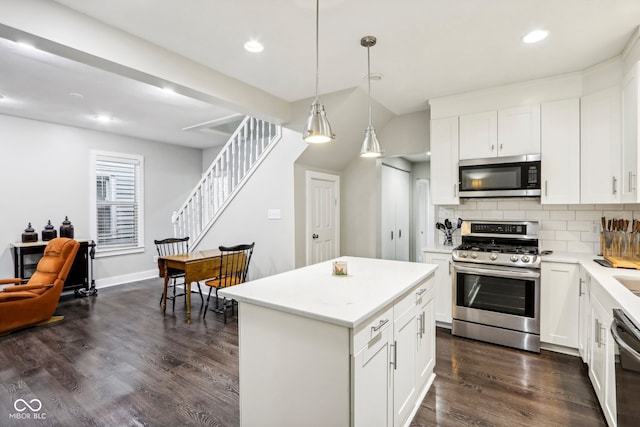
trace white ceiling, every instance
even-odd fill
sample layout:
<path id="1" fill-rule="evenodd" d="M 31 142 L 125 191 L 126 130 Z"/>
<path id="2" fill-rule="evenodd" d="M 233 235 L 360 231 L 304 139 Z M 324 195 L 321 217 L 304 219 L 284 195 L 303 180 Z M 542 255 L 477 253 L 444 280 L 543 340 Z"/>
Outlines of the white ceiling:
<path id="1" fill-rule="evenodd" d="M 640 21 L 640 0 L 404 0 L 395 2 L 378 0 L 320 0 L 320 93 L 324 94 L 358 86 L 366 89 L 366 49 L 360 46 L 361 36 L 375 35 L 379 43 L 371 49 L 371 72 L 382 73 L 385 79 L 372 84 L 372 98 L 396 115 L 427 109 L 429 99 L 515 82 L 581 70 L 621 53 Z M 55 0 L 60 4 L 191 59 L 289 102 L 313 97 L 315 88 L 315 2 L 311 0 L 109 0 Z M 120 128 L 111 127 L 114 132 L 201 148 L 219 144 L 224 136 L 180 129 L 230 115 L 233 111 L 177 95 L 170 96 L 152 87 L 84 65 L 41 53 L 25 53 L 8 41 L 0 43 L 0 93 L 8 98 L 0 103 L 0 113 L 89 127 L 86 116 L 103 110 L 120 120 Z M 524 45 L 520 39 L 529 30 L 540 27 L 549 30 L 550 36 L 538 45 Z M 261 54 L 250 54 L 241 47 L 249 38 L 256 38 L 266 46 Z M 79 99 L 68 93 L 82 93 L 85 98 Z M 10 98 L 18 99 L 19 103 L 9 104 Z"/>

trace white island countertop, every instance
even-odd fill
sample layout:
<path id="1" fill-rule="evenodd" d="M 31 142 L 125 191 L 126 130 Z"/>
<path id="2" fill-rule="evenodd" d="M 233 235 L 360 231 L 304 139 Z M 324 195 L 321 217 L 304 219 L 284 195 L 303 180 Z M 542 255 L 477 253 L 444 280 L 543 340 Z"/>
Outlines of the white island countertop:
<path id="1" fill-rule="evenodd" d="M 430 264 L 351 257 L 341 257 L 336 260 L 347 261 L 348 276 L 332 276 L 332 261 L 328 261 L 219 290 L 219 295 L 237 300 L 241 303 L 249 303 L 350 328 L 354 328 L 381 309 L 390 304 L 398 297 L 425 279 L 435 271 L 438 266 Z"/>

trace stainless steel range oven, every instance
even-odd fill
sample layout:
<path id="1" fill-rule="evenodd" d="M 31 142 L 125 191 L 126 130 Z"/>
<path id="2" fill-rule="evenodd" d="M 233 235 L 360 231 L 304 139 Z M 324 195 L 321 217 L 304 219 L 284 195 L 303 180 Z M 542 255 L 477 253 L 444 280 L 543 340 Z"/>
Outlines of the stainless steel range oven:
<path id="1" fill-rule="evenodd" d="M 540 352 L 540 258 L 538 254 L 538 223 L 523 221 L 483 221 L 463 221 L 461 229 L 462 244 L 453 250 L 453 311 L 452 334 L 536 352 Z"/>

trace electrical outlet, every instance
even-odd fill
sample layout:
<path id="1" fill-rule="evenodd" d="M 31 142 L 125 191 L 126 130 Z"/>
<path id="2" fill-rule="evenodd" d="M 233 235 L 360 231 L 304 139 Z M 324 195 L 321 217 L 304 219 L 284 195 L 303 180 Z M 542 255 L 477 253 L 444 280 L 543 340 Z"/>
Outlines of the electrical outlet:
<path id="1" fill-rule="evenodd" d="M 268 209 L 267 218 L 270 219 L 281 219 L 281 210 L 279 209 Z"/>

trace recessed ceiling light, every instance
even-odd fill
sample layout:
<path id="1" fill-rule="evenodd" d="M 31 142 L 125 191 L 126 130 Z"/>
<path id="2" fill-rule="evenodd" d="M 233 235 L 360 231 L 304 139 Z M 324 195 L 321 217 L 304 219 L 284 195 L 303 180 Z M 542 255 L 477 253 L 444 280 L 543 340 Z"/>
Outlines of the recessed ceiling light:
<path id="1" fill-rule="evenodd" d="M 263 44 L 256 40 L 250 40 L 244 43 L 244 49 L 252 53 L 257 53 L 261 52 L 265 49 L 264 48 Z"/>
<path id="2" fill-rule="evenodd" d="M 545 30 L 534 30 L 526 34 L 522 39 L 522 41 L 529 44 L 538 42 L 545 39 L 548 36 L 549 32 Z"/>
<path id="3" fill-rule="evenodd" d="M 430 156 L 431 154 L 431 152 L 429 151 L 425 153 L 427 154 L 425 155 Z"/>
<path id="4" fill-rule="evenodd" d="M 378 81 L 382 80 L 384 76 L 383 75 L 382 73 L 372 73 L 368 75 L 363 76 L 366 81 L 368 77 L 371 81 Z"/>
<path id="5" fill-rule="evenodd" d="M 102 114 L 103 115 L 99 115 L 95 116 L 95 120 L 101 123 L 109 123 L 112 121 L 112 117 Z"/>
<path id="6" fill-rule="evenodd" d="M 69 93 L 69 96 L 75 99 L 82 99 L 85 97 L 81 94 L 76 92 L 71 92 L 73 93 Z"/>

